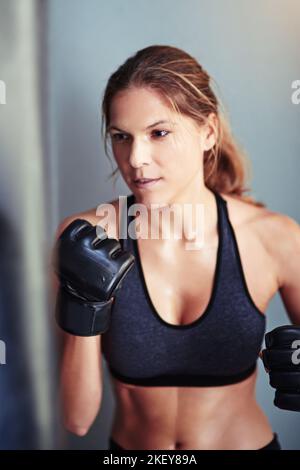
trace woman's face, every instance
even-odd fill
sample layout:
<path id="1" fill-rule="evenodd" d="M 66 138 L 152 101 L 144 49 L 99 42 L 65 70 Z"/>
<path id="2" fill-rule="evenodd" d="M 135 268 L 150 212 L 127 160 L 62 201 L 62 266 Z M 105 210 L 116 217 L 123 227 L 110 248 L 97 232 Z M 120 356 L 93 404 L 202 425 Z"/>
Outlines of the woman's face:
<path id="1" fill-rule="evenodd" d="M 113 154 L 124 180 L 138 201 L 147 204 L 152 203 L 167 204 L 177 199 L 184 191 L 194 190 L 193 182 L 198 189 L 203 182 L 203 152 L 213 146 L 215 142 L 210 126 L 203 126 L 199 128 L 194 120 L 185 116 L 178 116 L 156 91 L 145 88 L 133 88 L 116 94 L 111 104 L 109 132 L 111 139 Z M 134 181 L 139 178 L 148 178 L 159 179 L 155 182 L 147 185 L 139 185 Z"/>

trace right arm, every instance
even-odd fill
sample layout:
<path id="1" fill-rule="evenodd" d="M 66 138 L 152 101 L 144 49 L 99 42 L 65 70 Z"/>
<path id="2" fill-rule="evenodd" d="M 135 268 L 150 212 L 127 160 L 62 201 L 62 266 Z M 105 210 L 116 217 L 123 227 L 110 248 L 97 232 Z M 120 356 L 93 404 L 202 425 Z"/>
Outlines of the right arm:
<path id="1" fill-rule="evenodd" d="M 124 278 L 132 267 L 134 263 L 134 256 L 129 252 L 123 250 L 119 241 L 117 218 L 109 221 L 106 229 L 106 209 L 104 204 L 103 212 L 97 211 L 97 218 L 91 211 L 68 217 L 61 223 L 57 231 L 55 247 L 59 245 L 53 254 L 55 270 L 59 273 L 59 277 L 53 272 L 55 293 L 58 293 L 55 311 L 56 320 L 63 333 L 63 343 L 60 384 L 61 390 L 63 420 L 66 428 L 70 431 L 81 436 L 86 434 L 94 421 L 101 406 L 103 381 L 101 345 L 101 335 L 109 329 L 112 311 L 112 306 L 116 292 L 120 289 Z M 99 217 L 104 219 L 100 224 Z M 61 278 L 63 286 L 59 285 Z"/>
<path id="2" fill-rule="evenodd" d="M 102 366 L 100 342 L 101 340 L 101 335 L 89 337 L 81 337 L 72 335 L 64 332 L 64 342 L 61 366 L 61 392 L 63 419 L 64 425 L 68 431 L 81 436 L 85 435 L 88 431 L 95 419 L 101 406 L 102 394 Z"/>
<path id="3" fill-rule="evenodd" d="M 60 363 L 60 392 L 63 422 L 67 430 L 77 435 L 82 436 L 86 434 L 94 421 L 101 407 L 103 378 L 101 350 L 101 335 L 87 337 L 77 336 L 68 333 L 59 329 L 59 332 L 62 336 L 62 351 Z M 76 217 L 71 216 L 62 221 L 57 230 L 56 240 L 62 232 Z M 53 289 L 55 298 L 58 291 L 59 281 L 57 276 L 53 270 Z"/>

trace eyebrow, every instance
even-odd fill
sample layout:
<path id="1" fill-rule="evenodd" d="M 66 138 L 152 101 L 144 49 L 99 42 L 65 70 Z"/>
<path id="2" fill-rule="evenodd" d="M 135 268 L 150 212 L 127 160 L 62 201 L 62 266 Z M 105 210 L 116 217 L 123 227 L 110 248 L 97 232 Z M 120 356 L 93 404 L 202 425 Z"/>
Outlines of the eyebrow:
<path id="1" fill-rule="evenodd" d="M 144 130 L 147 130 L 158 125 L 159 124 L 168 123 L 175 124 L 174 122 L 166 120 L 160 120 L 146 127 Z M 114 125 L 110 125 L 108 128 L 108 131 L 112 130 L 110 129 L 115 129 L 122 132 L 127 132 L 119 128 Z"/>

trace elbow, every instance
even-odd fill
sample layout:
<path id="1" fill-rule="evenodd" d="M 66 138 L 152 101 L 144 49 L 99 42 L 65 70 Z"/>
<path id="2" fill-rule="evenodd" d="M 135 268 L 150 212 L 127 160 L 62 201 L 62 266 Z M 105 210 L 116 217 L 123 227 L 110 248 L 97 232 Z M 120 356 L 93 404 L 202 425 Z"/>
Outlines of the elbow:
<path id="1" fill-rule="evenodd" d="M 86 435 L 89 431 L 93 424 L 95 420 L 99 410 L 99 406 L 95 406 L 94 408 L 87 413 L 86 410 L 84 414 L 84 412 L 73 414 L 75 413 L 65 412 L 63 416 L 63 424 L 66 430 L 78 436 L 82 437 Z"/>
<path id="2" fill-rule="evenodd" d="M 78 436 L 83 437 L 88 433 L 94 422 L 98 413 L 100 406 L 99 408 L 98 401 L 92 410 L 91 408 L 87 414 L 86 410 L 83 412 L 74 414 L 69 412 L 65 412 L 63 418 L 63 424 L 66 430 Z"/>
<path id="3" fill-rule="evenodd" d="M 64 422 L 64 426 L 67 431 L 72 433 L 80 437 L 81 437 L 85 436 L 88 432 L 91 426 L 91 424 L 89 425 L 84 425 L 72 422 L 65 420 Z"/>
<path id="4" fill-rule="evenodd" d="M 72 383 L 68 388 L 63 382 L 61 392 L 61 405 L 60 409 L 61 415 L 61 421 L 63 426 L 67 431 L 80 437 L 87 435 L 95 420 L 100 410 L 102 399 L 102 390 L 99 386 L 93 387 L 91 384 L 87 389 L 81 388 L 78 390 L 75 389 L 76 384 Z"/>
<path id="5" fill-rule="evenodd" d="M 63 416 L 63 425 L 66 430 L 76 435 L 81 437 L 86 435 L 89 431 L 93 424 L 99 411 L 100 406 L 95 406 L 94 410 L 89 410 L 89 413 L 65 413 Z"/>
<path id="6" fill-rule="evenodd" d="M 86 435 L 88 433 L 89 429 L 88 427 L 82 427 L 71 425 L 65 425 L 66 430 L 80 437 L 82 437 Z"/>

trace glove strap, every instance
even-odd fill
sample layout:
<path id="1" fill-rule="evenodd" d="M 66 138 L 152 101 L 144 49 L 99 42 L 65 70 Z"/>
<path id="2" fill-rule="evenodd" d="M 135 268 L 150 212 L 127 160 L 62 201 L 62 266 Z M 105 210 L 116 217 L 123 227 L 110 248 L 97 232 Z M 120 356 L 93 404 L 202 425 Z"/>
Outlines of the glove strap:
<path id="1" fill-rule="evenodd" d="M 275 392 L 274 405 L 279 408 L 292 411 L 300 411 L 300 393 L 299 391 L 291 392 L 276 390 Z"/>
<path id="2" fill-rule="evenodd" d="M 98 302 L 91 302 L 80 298 L 71 294 L 64 288 L 60 287 L 57 295 L 55 311 L 55 317 L 58 324 L 63 330 L 71 334 L 79 336 L 95 336 L 106 332 L 109 328 L 111 315 L 111 309 L 114 298 L 110 298 L 108 301 Z"/>

